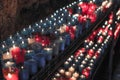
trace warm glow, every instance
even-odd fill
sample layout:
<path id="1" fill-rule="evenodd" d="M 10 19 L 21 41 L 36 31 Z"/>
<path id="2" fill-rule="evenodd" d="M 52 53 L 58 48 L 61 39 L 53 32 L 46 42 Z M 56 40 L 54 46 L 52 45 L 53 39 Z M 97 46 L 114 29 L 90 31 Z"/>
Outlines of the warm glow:
<path id="1" fill-rule="evenodd" d="M 8 78 L 12 78 L 12 76 L 9 72 L 8 74 Z"/>

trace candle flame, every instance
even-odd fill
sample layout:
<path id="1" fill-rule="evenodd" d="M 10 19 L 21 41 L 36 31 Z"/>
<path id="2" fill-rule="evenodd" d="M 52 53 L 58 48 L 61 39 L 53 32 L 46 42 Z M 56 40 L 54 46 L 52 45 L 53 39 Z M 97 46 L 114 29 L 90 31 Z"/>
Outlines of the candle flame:
<path id="1" fill-rule="evenodd" d="M 9 72 L 8 74 L 8 78 L 12 78 L 12 76 Z"/>
<path id="2" fill-rule="evenodd" d="M 23 67 L 22 65 L 21 69 L 25 68 Z"/>
<path id="3" fill-rule="evenodd" d="M 5 48 L 5 45 L 2 45 L 2 48 Z"/>
<path id="4" fill-rule="evenodd" d="M 8 55 L 11 53 L 7 52 L 7 56 Z"/>
<path id="5" fill-rule="evenodd" d="M 52 48 L 43 48 L 48 51 L 52 50 Z"/>
<path id="6" fill-rule="evenodd" d="M 22 41 L 22 44 L 24 44 L 24 41 Z"/>

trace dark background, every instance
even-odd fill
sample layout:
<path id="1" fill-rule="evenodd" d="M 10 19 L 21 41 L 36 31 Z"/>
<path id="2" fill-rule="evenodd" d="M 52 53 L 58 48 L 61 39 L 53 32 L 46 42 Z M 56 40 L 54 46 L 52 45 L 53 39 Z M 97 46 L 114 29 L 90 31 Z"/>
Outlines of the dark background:
<path id="1" fill-rule="evenodd" d="M 0 41 L 3 40 L 5 40 L 9 35 L 13 35 L 14 34 L 18 31 L 19 31 L 28 25 L 40 20 L 41 19 L 43 19 L 54 12 L 55 10 L 68 4 L 76 0 L 0 0 Z"/>

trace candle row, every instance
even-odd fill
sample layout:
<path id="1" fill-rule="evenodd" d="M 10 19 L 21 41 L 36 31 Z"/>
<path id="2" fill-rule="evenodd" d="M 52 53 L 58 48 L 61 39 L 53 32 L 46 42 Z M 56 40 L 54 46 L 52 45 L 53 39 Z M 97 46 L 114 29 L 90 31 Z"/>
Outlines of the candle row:
<path id="1" fill-rule="evenodd" d="M 41 34 L 52 33 L 56 32 L 58 31 L 54 31 L 59 28 L 61 28 L 59 27 L 64 25 L 62 24 L 65 24 L 69 26 L 77 25 L 74 23 L 77 23 L 79 27 L 77 28 L 83 28 L 81 27 L 85 25 L 81 24 L 78 24 L 77 21 L 78 19 L 79 21 L 80 22 L 85 20 L 86 26 L 87 29 L 89 25 L 90 27 L 90 18 L 93 23 L 96 19 L 95 15 L 96 16 L 95 14 L 94 14 L 90 16 L 85 15 L 83 16 L 80 14 L 79 16 L 77 13 L 81 12 L 80 13 L 84 14 L 84 11 L 80 11 L 83 10 L 87 11 L 87 9 L 82 7 L 80 7 L 83 5 L 87 6 L 86 7 L 90 6 L 89 10 L 93 12 L 89 13 L 90 14 L 94 12 L 96 8 L 96 5 L 94 3 L 90 2 L 89 4 L 81 2 L 79 3 L 81 6 L 77 6 L 76 8 L 75 5 L 77 5 L 77 2 L 75 2 L 71 4 L 66 7 L 61 8 L 54 13 L 52 14 L 54 15 L 52 15 L 44 20 L 45 21 L 41 20 L 40 21 L 40 22 L 34 24 L 29 26 L 28 28 L 24 28 L 20 33 L 14 34 L 16 35 L 12 37 L 11 35 L 7 40 L 3 42 L 4 43 L 0 45 L 2 45 L 1 48 L 3 52 L 9 49 L 9 47 L 11 47 L 14 43 L 18 43 L 18 45 L 21 44 L 21 48 L 22 47 L 26 47 L 27 46 L 27 42 L 26 37 L 28 38 L 29 37 L 33 34 L 32 33 L 40 32 Z M 78 7 L 78 12 L 77 11 L 76 14 L 70 14 L 69 15 L 69 10 L 66 9 L 71 8 L 77 9 Z M 99 9 L 97 12 L 101 13 L 100 12 Z M 82 31 L 80 30 L 79 32 L 81 33 Z M 24 46 L 22 46 L 23 43 Z"/>
<path id="2" fill-rule="evenodd" d="M 1 49 L 3 53 L 2 57 L 3 61 L 2 60 L 3 68 L 3 72 L 5 79 L 10 80 L 19 80 L 17 79 L 24 80 L 28 80 L 30 76 L 35 75 L 39 69 L 43 69 L 47 64 L 53 57 L 58 55 L 60 51 L 64 51 L 65 47 L 70 45 L 70 42 L 77 38 L 82 34 L 84 29 L 83 30 L 84 25 L 87 30 L 89 26 L 96 21 L 96 17 L 94 16 L 87 16 L 88 14 L 95 15 L 97 15 L 92 13 L 96 11 L 96 9 L 97 9 L 95 4 L 91 2 L 90 3 L 80 2 L 75 2 L 66 7 L 60 8 L 60 10 L 58 10 L 49 17 L 44 20 L 40 20 L 40 22 L 34 24 L 29 26 L 28 28 L 25 28 L 21 31 L 13 36 L 10 36 L 7 40 L 2 42 L 2 44 Z M 70 9 L 70 8 L 75 9 L 77 9 L 73 14 Z M 92 12 L 87 12 L 87 15 L 86 12 L 87 10 Z M 91 7 L 87 9 L 85 7 Z M 76 7 L 74 6 L 79 5 Z M 83 6 L 84 4 L 84 8 Z"/>
<path id="3" fill-rule="evenodd" d="M 116 22 L 115 22 L 117 26 L 114 33 L 114 39 L 117 39 L 119 35 L 120 31 L 120 21 L 119 23 L 120 19 L 120 9 L 119 9 L 116 14 L 117 17 Z"/>
<path id="4" fill-rule="evenodd" d="M 100 57 L 101 56 L 102 58 L 102 55 L 110 42 L 111 42 L 111 38 L 113 37 L 113 32 L 111 24 L 112 24 L 113 20 L 113 14 L 111 14 L 108 21 L 106 21 L 104 25 L 100 28 L 96 29 L 98 30 L 93 31 L 91 35 L 86 39 L 84 43 L 84 47 L 77 50 L 74 55 L 70 56 L 64 64 L 64 66 L 60 69 L 59 70 L 52 79 L 53 80 L 85 80 L 90 77 L 90 76 L 92 73 L 92 69 L 94 68 L 95 64 Z"/>

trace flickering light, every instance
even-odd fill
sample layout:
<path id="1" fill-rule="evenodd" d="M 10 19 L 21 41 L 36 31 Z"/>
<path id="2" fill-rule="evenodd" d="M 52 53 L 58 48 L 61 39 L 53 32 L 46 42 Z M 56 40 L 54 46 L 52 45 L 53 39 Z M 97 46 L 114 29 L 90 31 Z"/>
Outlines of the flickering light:
<path id="1" fill-rule="evenodd" d="M 57 73 L 56 72 L 55 77 L 60 77 L 60 75 L 61 74 Z"/>
<path id="2" fill-rule="evenodd" d="M 81 57 L 78 57 L 78 59 L 81 59 Z"/>
<path id="3" fill-rule="evenodd" d="M 90 66 L 86 67 L 90 70 L 92 69 Z"/>
<path id="4" fill-rule="evenodd" d="M 108 21 L 105 21 L 105 25 L 108 25 Z"/>
<path id="5" fill-rule="evenodd" d="M 43 20 L 40 20 L 40 23 L 43 23 Z"/>
<path id="6" fill-rule="evenodd" d="M 75 68 L 72 66 L 67 70 L 72 73 L 75 71 Z"/>
<path id="7" fill-rule="evenodd" d="M 96 56 L 93 56 L 93 59 L 96 59 Z"/>
<path id="8" fill-rule="evenodd" d="M 86 63 L 83 59 L 82 64 L 86 64 Z"/>
<path id="9" fill-rule="evenodd" d="M 105 25 L 103 25 L 102 28 L 105 28 Z"/>
<path id="10" fill-rule="evenodd" d="M 57 80 L 57 78 L 52 78 L 52 80 Z"/>
<path id="11" fill-rule="evenodd" d="M 104 44 L 108 43 L 106 42 L 108 41 L 104 41 Z"/>
<path id="12" fill-rule="evenodd" d="M 73 73 L 73 77 L 78 78 L 79 77 L 79 73 L 75 72 Z"/>
<path id="13" fill-rule="evenodd" d="M 56 16 L 58 14 L 55 13 L 52 15 Z"/>
<path id="14" fill-rule="evenodd" d="M 60 12 L 61 11 L 64 9 L 60 8 Z"/>
<path id="15" fill-rule="evenodd" d="M 93 66 L 93 63 L 90 63 L 90 66 Z"/>
<path id="16" fill-rule="evenodd" d="M 90 41 L 89 44 L 89 46 L 92 46 L 93 45 L 93 41 Z"/>
<path id="17" fill-rule="evenodd" d="M 99 45 L 95 44 L 95 48 L 96 47 Z"/>
<path id="18" fill-rule="evenodd" d="M 108 24 L 107 28 L 108 26 L 108 29 L 111 25 L 112 24 Z"/>
<path id="19" fill-rule="evenodd" d="M 102 43 L 102 46 L 104 46 L 104 43 Z"/>
<path id="20" fill-rule="evenodd" d="M 76 64 L 72 64 L 73 68 Z M 74 61 L 77 62 L 79 61 Z"/>
<path id="21" fill-rule="evenodd" d="M 80 78 L 82 78 L 82 79 L 86 77 L 83 75 L 81 75 Z"/>
<path id="22" fill-rule="evenodd" d="M 89 41 L 85 40 L 85 44 L 86 43 Z"/>
<path id="23" fill-rule="evenodd" d="M 81 64 L 80 67 L 83 68 L 84 66 L 85 65 Z"/>
<path id="24" fill-rule="evenodd" d="M 65 9 L 65 7 L 62 8 Z"/>
<path id="25" fill-rule="evenodd" d="M 88 61 L 88 58 L 85 58 L 85 61 Z"/>
<path id="26" fill-rule="evenodd" d="M 72 59 L 70 58 L 68 58 L 68 61 L 72 61 Z"/>
<path id="27" fill-rule="evenodd" d="M 55 16 L 51 15 L 51 19 L 52 18 Z"/>
<path id="28" fill-rule="evenodd" d="M 112 30 L 112 27 L 110 27 L 110 30 Z"/>
<path id="29" fill-rule="evenodd" d="M 106 8 L 109 8 L 112 4 L 112 2 L 108 2 L 110 3 L 107 3 Z"/>
<path id="30" fill-rule="evenodd" d="M 91 48 L 94 50 L 95 50 L 95 47 Z"/>
<path id="31" fill-rule="evenodd" d="M 89 48 L 88 44 L 87 46 L 86 44 L 86 48 Z"/>
<path id="32" fill-rule="evenodd" d="M 15 41 L 13 39 L 12 44 L 15 44 Z"/>
<path id="33" fill-rule="evenodd" d="M 82 53 L 80 55 L 81 57 L 84 56 Z"/>
<path id="34" fill-rule="evenodd" d="M 71 73 L 71 72 L 66 71 L 65 74 L 66 77 L 69 78 L 70 78 L 72 74 Z"/>
<path id="35" fill-rule="evenodd" d="M 74 58 L 73 54 L 72 56 L 71 54 L 71 58 Z"/>
<path id="36" fill-rule="evenodd" d="M 65 72 L 65 70 L 64 69 L 60 69 L 59 72 L 60 74 L 64 74 Z"/>
<path id="37" fill-rule="evenodd" d="M 98 51 L 102 51 L 101 47 L 100 49 L 99 47 Z"/>
<path id="38" fill-rule="evenodd" d="M 92 59 L 89 61 L 92 63 L 94 63 L 94 60 Z"/>
<path id="39" fill-rule="evenodd" d="M 102 6 L 106 6 L 108 2 L 107 0 L 102 2 Z"/>

